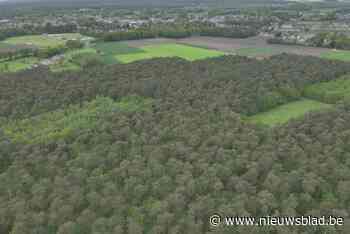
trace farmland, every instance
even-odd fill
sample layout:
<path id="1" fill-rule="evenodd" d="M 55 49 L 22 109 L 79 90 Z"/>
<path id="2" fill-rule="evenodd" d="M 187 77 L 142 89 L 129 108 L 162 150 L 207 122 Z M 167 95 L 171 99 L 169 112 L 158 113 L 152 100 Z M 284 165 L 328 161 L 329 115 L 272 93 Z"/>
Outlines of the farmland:
<path id="1" fill-rule="evenodd" d="M 235 54 L 243 56 L 256 57 L 268 57 L 285 52 L 290 53 L 328 57 L 331 57 L 331 50 L 325 49 L 293 46 L 273 45 L 268 45 L 264 39 L 259 37 L 244 39 L 214 38 L 210 37 L 193 37 L 182 39 L 168 39 L 162 38 L 133 41 L 115 42 L 106 42 L 88 43 L 86 48 L 75 50 L 71 50 L 62 55 L 62 58 L 49 65 L 51 70 L 55 72 L 60 72 L 68 70 L 77 70 L 81 69 L 81 63 L 78 61 L 74 61 L 73 57 L 80 61 L 83 55 L 99 60 L 104 64 L 128 63 L 139 60 L 161 57 L 180 57 L 190 61 L 229 54 Z M 86 37 L 80 34 L 71 34 L 66 34 L 33 35 L 29 36 L 14 37 L 0 43 L 0 52 L 14 51 L 23 48 L 40 48 L 42 49 L 63 46 L 69 39 L 78 39 L 91 40 L 92 38 Z M 20 61 L 11 61 L 6 64 L 2 64 L 0 71 L 8 70 L 10 73 L 31 67 Z M 346 57 L 346 54 L 337 53 L 337 57 Z M 35 60 L 40 63 L 39 59 Z M 79 59 L 78 53 L 81 55 Z M 30 61 L 29 65 L 33 65 Z"/>
<path id="2" fill-rule="evenodd" d="M 176 41 L 184 44 L 196 46 L 200 46 L 225 52 L 246 56 L 268 57 L 274 55 L 284 53 L 288 53 L 302 55 L 321 56 L 322 53 L 331 52 L 331 49 L 311 47 L 302 46 L 288 45 L 269 44 L 266 42 L 266 38 L 258 36 L 244 39 L 220 38 L 208 37 L 193 37 L 182 39 Z"/>
<path id="3" fill-rule="evenodd" d="M 327 109 L 331 107 L 331 105 L 312 100 L 307 99 L 303 99 L 298 101 L 292 102 L 282 105 L 278 107 L 262 113 L 253 116 L 248 118 L 249 122 L 267 125 L 269 126 L 273 126 L 286 123 L 292 119 L 303 117 L 307 113 L 311 111 L 315 111 L 320 110 Z"/>
<path id="4" fill-rule="evenodd" d="M 39 48 L 44 48 L 62 46 L 64 45 L 66 41 L 74 39 L 79 39 L 83 37 L 81 34 L 73 33 L 67 33 L 65 34 L 61 34 L 39 35 L 34 35 L 15 37 L 10 38 L 4 41 L 6 43 L 14 45 L 24 45 L 35 46 Z"/>
<path id="5" fill-rule="evenodd" d="M 135 47 L 128 46 L 128 44 L 127 43 L 119 42 L 101 42 L 94 45 L 93 48 L 95 48 L 100 55 L 102 59 L 105 64 L 113 64 L 118 63 L 117 59 L 116 59 L 115 55 L 120 55 L 137 53 L 141 53 L 144 51 L 140 49 Z"/>
<path id="6" fill-rule="evenodd" d="M 180 57 L 192 61 L 194 60 L 220 56 L 225 54 L 222 52 L 193 47 L 184 45 L 176 44 L 162 44 L 158 45 L 147 46 L 141 47 L 142 52 L 128 54 L 116 55 L 117 60 L 123 63 L 127 63 L 139 60 L 146 59 L 161 57 Z"/>

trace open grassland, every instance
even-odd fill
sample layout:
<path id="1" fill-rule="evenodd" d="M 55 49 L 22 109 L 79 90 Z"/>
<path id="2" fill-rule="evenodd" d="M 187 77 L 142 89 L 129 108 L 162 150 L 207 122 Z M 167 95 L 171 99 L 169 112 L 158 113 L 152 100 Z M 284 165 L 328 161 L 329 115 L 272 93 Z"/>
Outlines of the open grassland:
<path id="1" fill-rule="evenodd" d="M 147 99 L 136 96 L 127 96 L 116 102 L 110 98 L 104 97 L 98 97 L 93 101 L 84 103 L 82 107 L 78 105 L 72 105 L 68 108 L 47 113 L 31 118 L 20 120 L 1 123 L 2 127 L 6 135 L 16 142 L 27 143 L 42 143 L 69 137 L 76 131 L 88 131 L 99 126 L 99 121 L 103 119 L 107 114 L 114 112 L 130 112 L 147 111 L 152 103 L 152 99 Z"/>
<path id="2" fill-rule="evenodd" d="M 336 103 L 336 102 L 350 97 L 350 76 L 346 76 L 341 78 L 327 82 L 318 83 L 310 86 L 306 87 L 304 91 L 304 95 L 309 98 L 315 99 L 326 103 Z"/>
<path id="3" fill-rule="evenodd" d="M 11 61 L 5 62 L 1 62 L 0 65 L 0 73 L 3 72 L 15 72 L 27 69 L 29 68 L 38 62 L 38 59 L 34 57 L 26 57 L 28 58 L 23 58 Z"/>
<path id="4" fill-rule="evenodd" d="M 145 46 L 140 48 L 143 52 L 128 54 L 117 55 L 115 56 L 117 60 L 123 63 L 127 63 L 139 60 L 155 58 L 166 57 L 180 57 L 191 61 L 195 60 L 202 59 L 224 55 L 224 53 L 219 51 L 205 49 L 183 45 L 177 44 L 164 44 L 160 45 Z"/>
<path id="5" fill-rule="evenodd" d="M 303 117 L 307 113 L 311 111 L 316 111 L 329 108 L 333 107 L 331 105 L 312 100 L 306 99 L 288 103 L 280 106 L 269 111 L 257 114 L 248 118 L 248 121 L 254 123 L 261 124 L 269 126 L 273 126 L 283 124 L 287 122 L 292 119 Z"/>
<path id="6" fill-rule="evenodd" d="M 350 61 L 350 51 L 329 51 L 331 52 L 322 53 L 321 56 L 322 58 L 338 60 L 345 61 Z"/>
<path id="7" fill-rule="evenodd" d="M 117 42 L 101 42 L 99 43 L 98 43 L 93 46 L 101 56 L 102 59 L 105 64 L 114 64 L 118 63 L 118 61 L 115 56 L 123 55 L 128 54 L 141 53 L 145 51 L 135 47 L 129 47 L 127 43 Z"/>
<path id="8" fill-rule="evenodd" d="M 35 46 L 39 48 L 44 48 L 62 46 L 64 45 L 66 41 L 74 39 L 80 39 L 84 37 L 80 34 L 74 33 L 69 33 L 65 34 L 61 34 L 41 35 L 34 35 L 15 37 L 9 38 L 3 42 L 15 45 L 24 45 Z"/>
<path id="9" fill-rule="evenodd" d="M 102 53 L 107 54 L 122 54 L 139 53 L 144 51 L 140 49 L 135 47 L 129 47 L 127 43 L 117 42 L 101 42 L 94 45 L 94 48 Z"/>

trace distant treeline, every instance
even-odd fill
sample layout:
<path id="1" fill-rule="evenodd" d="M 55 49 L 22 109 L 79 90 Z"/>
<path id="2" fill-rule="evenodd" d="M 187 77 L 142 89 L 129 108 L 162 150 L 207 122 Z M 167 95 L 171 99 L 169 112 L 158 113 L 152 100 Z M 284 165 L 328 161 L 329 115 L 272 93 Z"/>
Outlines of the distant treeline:
<path id="1" fill-rule="evenodd" d="M 350 50 L 350 37 L 344 34 L 340 33 L 324 32 L 326 33 L 322 33 L 318 34 L 309 40 L 309 42 L 312 46 L 323 47 L 348 50 L 349 48 Z"/>
<path id="2" fill-rule="evenodd" d="M 30 35 L 39 35 L 44 33 L 51 34 L 70 33 L 77 32 L 77 26 L 74 24 L 56 25 L 48 24 L 44 25 L 46 26 L 36 27 L 38 26 L 35 27 L 31 25 L 26 25 L 25 27 L 17 28 L 18 27 L 0 29 L 0 40 L 4 40 L 11 37 Z"/>
<path id="3" fill-rule="evenodd" d="M 300 43 L 296 41 L 292 41 L 284 40 L 283 38 L 279 37 L 275 37 L 267 40 L 268 43 L 273 44 L 295 45 L 311 46 L 315 47 L 319 47 L 336 49 L 349 50 L 350 48 L 350 37 L 344 34 L 340 33 L 328 32 L 323 32 L 325 33 L 320 33 L 311 38 L 305 42 L 304 43 Z"/>
<path id="4" fill-rule="evenodd" d="M 78 49 L 83 47 L 84 45 L 82 42 L 78 41 L 68 40 L 65 45 L 56 46 L 54 47 L 42 48 L 38 48 L 34 47 L 32 48 L 28 47 L 11 50 L 4 51 L 0 51 L 0 61 L 11 61 L 22 58 L 33 56 L 41 58 L 49 58 L 56 55 L 61 54 L 65 52 L 70 49 Z"/>
<path id="5" fill-rule="evenodd" d="M 111 32 L 100 35 L 93 35 L 101 38 L 105 41 L 113 41 L 134 40 L 152 38 L 162 37 L 169 38 L 184 38 L 192 36 L 207 36 L 218 37 L 241 38 L 245 38 L 257 35 L 258 33 L 257 29 L 246 27 L 220 27 L 206 26 L 204 27 L 170 27 L 148 28 L 143 28 L 126 31 L 115 32 Z"/>

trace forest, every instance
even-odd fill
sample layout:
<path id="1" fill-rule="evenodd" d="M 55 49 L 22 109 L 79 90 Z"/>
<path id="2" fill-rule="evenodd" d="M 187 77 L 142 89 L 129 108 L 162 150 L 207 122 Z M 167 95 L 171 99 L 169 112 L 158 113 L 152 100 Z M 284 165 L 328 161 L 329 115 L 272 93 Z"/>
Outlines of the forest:
<path id="1" fill-rule="evenodd" d="M 331 215 L 348 219 L 350 210 L 350 103 L 343 91 L 335 100 L 316 92 L 327 91 L 326 84 L 336 90 L 343 84 L 348 84 L 349 65 L 345 62 L 329 60 L 308 56 L 281 54 L 262 60 L 230 55 L 193 61 L 176 58 L 163 58 L 144 60 L 126 64 L 102 65 L 78 71 L 52 73 L 49 69 L 41 67 L 16 73 L 0 74 L 0 233 L 23 234 L 205 234 L 223 233 L 252 234 L 256 233 L 289 234 L 350 233 L 350 225 L 309 227 L 296 226 L 266 227 L 249 226 L 241 227 L 210 227 L 208 217 L 215 213 L 231 216 L 269 216 Z M 333 108 L 308 113 L 302 117 L 271 127 L 250 122 L 246 118 L 306 97 L 331 103 Z"/>
<path id="2" fill-rule="evenodd" d="M 101 39 L 105 41 L 112 41 L 135 40 L 153 38 L 161 37 L 168 38 L 184 38 L 194 36 L 208 36 L 217 37 L 240 38 L 245 38 L 258 35 L 258 29 L 261 25 L 250 24 L 243 25 L 239 25 L 239 22 L 235 22 L 231 27 L 218 27 L 214 25 L 202 23 L 183 25 L 179 24 L 161 25 L 156 25 L 149 27 L 140 28 L 132 30 L 123 31 L 115 32 L 109 32 L 102 34 L 91 33 L 87 32 L 88 34 Z"/>

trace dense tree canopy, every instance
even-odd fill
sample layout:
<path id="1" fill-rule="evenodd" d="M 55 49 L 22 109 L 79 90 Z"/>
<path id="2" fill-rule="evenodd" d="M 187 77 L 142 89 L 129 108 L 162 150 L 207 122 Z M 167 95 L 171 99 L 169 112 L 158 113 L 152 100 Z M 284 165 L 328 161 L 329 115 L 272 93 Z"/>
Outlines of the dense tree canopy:
<path id="1" fill-rule="evenodd" d="M 290 100 L 298 99 L 306 85 L 334 79 L 350 71 L 347 63 L 329 61 L 316 58 L 282 54 L 262 61 L 242 57 L 228 56 L 191 62 L 175 58 L 147 60 L 128 64 L 92 68 L 79 72 L 53 74 L 42 68 L 15 74 L 0 75 L 0 189 L 0 233 L 23 234 L 31 233 L 50 234 L 112 233 L 123 234 L 278 233 L 316 234 L 321 233 L 349 233 L 349 226 L 297 227 L 209 227 L 208 216 L 214 213 L 233 216 L 263 216 L 332 215 L 348 218 L 350 210 L 350 104 L 345 102 L 326 112 L 308 114 L 303 118 L 269 129 L 247 123 L 242 116 L 259 112 Z M 31 124 L 51 130 L 46 134 L 54 134 L 60 126 L 69 127 L 71 132 L 43 141 L 22 142 L 19 137 Z M 27 126 L 10 134 L 8 126 L 10 121 L 22 121 L 20 126 Z M 44 125 L 56 124 L 54 128 Z M 86 114 L 75 114 L 80 110 Z"/>

